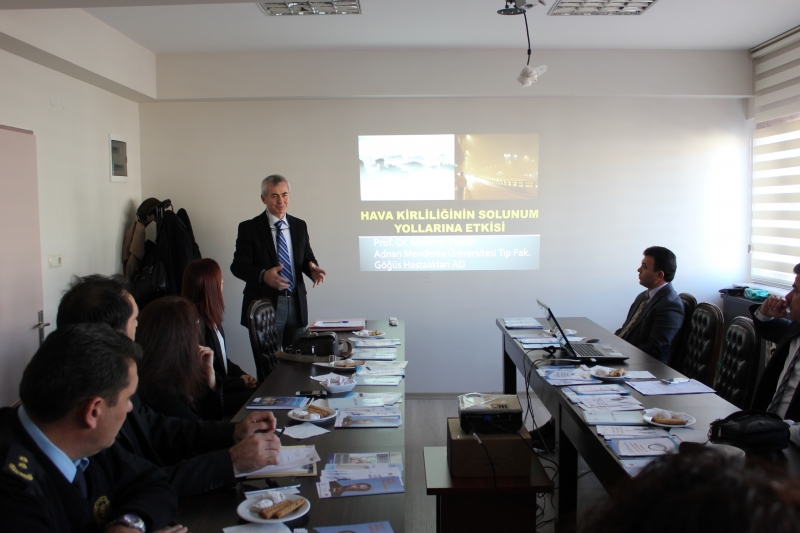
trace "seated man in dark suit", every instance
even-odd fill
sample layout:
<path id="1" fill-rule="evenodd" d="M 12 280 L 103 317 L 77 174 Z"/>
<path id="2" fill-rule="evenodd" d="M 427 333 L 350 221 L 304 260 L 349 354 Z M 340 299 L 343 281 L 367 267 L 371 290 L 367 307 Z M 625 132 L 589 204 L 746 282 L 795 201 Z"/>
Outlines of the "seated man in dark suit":
<path id="1" fill-rule="evenodd" d="M 277 464 L 280 442 L 274 433 L 276 421 L 273 415 L 265 411 L 253 413 L 237 424 L 221 422 L 193 422 L 159 414 L 143 404 L 136 394 L 131 399 L 134 408 L 127 416 L 117 439 L 125 449 L 163 468 L 179 496 L 184 497 L 235 485 L 235 474 L 257 470 L 269 464 Z M 72 324 L 90 322 L 104 323 L 133 339 L 136 331 L 138 308 L 123 278 L 93 275 L 75 279 L 59 304 L 57 319 L 57 328 Z"/>
<path id="2" fill-rule="evenodd" d="M 800 299 L 795 306 L 794 299 L 800 289 L 800 263 L 794 267 L 793 271 L 796 276 L 790 292 L 783 298 L 771 295 L 760 306 L 754 305 L 750 309 L 756 331 L 765 339 L 778 344 L 763 373 L 754 396 L 752 408 L 758 410 L 765 410 L 776 414 L 786 419 L 800 421 L 800 394 L 797 387 L 800 382 L 800 367 L 797 363 L 800 352 Z M 795 442 L 796 435 L 792 435 Z"/>
<path id="3" fill-rule="evenodd" d="M 103 324 L 80 324 L 59 329 L 50 334 L 25 369 L 20 386 L 21 407 L 0 409 L 0 455 L 5 459 L 0 481 L 0 513 L 3 531 L 26 532 L 71 532 L 142 533 L 164 527 L 176 516 L 178 500 L 164 473 L 156 466 L 127 452 L 115 442 L 116 435 L 132 406 L 130 400 L 137 388 L 137 361 L 142 356 L 139 347 L 124 335 Z"/>
<path id="4" fill-rule="evenodd" d="M 630 309 L 623 327 L 616 331 L 616 335 L 664 363 L 669 364 L 673 349 L 672 343 L 682 325 L 684 316 L 684 308 L 681 300 L 671 283 L 674 278 L 677 267 L 675 254 L 666 248 L 655 246 L 646 249 L 639 270 L 639 283 L 647 289 L 637 296 Z"/>

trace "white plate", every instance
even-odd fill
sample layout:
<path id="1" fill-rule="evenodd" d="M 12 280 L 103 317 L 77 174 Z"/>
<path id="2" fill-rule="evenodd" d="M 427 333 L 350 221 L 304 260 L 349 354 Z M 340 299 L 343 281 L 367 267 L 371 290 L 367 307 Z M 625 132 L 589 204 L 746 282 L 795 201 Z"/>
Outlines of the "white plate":
<path id="1" fill-rule="evenodd" d="M 621 376 L 615 377 L 599 375 L 594 371 L 596 371 L 595 367 L 590 370 L 590 374 L 594 377 L 602 381 L 607 382 L 621 382 L 627 379 L 627 371 Z"/>
<path id="2" fill-rule="evenodd" d="M 359 337 L 375 339 L 383 339 L 386 333 L 378 330 L 368 330 L 363 330 L 354 332 L 355 335 Z M 370 335 L 368 331 L 377 331 L 377 335 Z"/>
<path id="3" fill-rule="evenodd" d="M 696 419 L 692 416 L 685 413 L 669 411 L 664 409 L 656 408 L 652 408 L 644 411 L 643 416 L 644 421 L 652 425 L 667 428 L 677 428 L 690 426 L 696 423 Z M 688 420 L 685 424 L 675 425 L 661 424 L 653 421 L 652 418 L 657 415 L 657 413 L 662 411 L 667 412 L 674 416 L 675 415 L 679 415 L 687 418 Z"/>
<path id="4" fill-rule="evenodd" d="M 270 519 L 264 519 L 249 510 L 251 506 L 262 499 L 262 495 L 258 495 L 241 502 L 237 508 L 237 513 L 241 518 L 250 522 L 259 523 L 281 523 L 290 521 L 305 515 L 310 509 L 310 503 L 307 498 L 305 502 L 301 507 L 290 513 L 282 518 Z M 292 495 L 287 495 L 287 499 L 293 501 L 303 496 L 294 494 Z"/>
<path id="5" fill-rule="evenodd" d="M 324 408 L 332 412 L 329 416 L 320 418 L 316 420 L 311 420 L 299 417 L 294 414 L 296 410 L 292 410 L 287 413 L 288 417 L 293 420 L 303 422 L 319 423 L 324 422 L 331 419 L 335 417 L 337 413 L 335 409 L 331 408 L 327 403 L 327 400 L 316 400 L 310 404 L 315 405 L 319 407 Z"/>

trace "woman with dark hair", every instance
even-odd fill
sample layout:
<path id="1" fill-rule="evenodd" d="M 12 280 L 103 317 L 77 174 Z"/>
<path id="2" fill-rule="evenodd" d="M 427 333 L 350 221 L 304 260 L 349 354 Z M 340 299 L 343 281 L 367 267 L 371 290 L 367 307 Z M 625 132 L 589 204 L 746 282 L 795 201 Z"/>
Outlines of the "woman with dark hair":
<path id="1" fill-rule="evenodd" d="M 183 275 L 182 296 L 193 303 L 200 317 L 204 338 L 203 345 L 213 350 L 214 369 L 223 379 L 225 414 L 234 415 L 250 397 L 257 384 L 257 380 L 245 372 L 228 358 L 224 331 L 222 327 L 223 315 L 225 306 L 222 291 L 223 282 L 219 265 L 212 258 L 195 259 L 187 265 Z"/>
<path id="2" fill-rule="evenodd" d="M 144 354 L 142 361 L 138 368 L 139 382 L 138 392 L 142 400 L 154 410 L 165 415 L 196 421 L 203 420 L 219 420 L 223 417 L 222 384 L 213 370 L 213 351 L 200 345 L 202 341 L 202 333 L 197 312 L 192 303 L 182 297 L 168 296 L 159 299 L 146 306 L 139 315 L 135 341 L 142 346 Z"/>

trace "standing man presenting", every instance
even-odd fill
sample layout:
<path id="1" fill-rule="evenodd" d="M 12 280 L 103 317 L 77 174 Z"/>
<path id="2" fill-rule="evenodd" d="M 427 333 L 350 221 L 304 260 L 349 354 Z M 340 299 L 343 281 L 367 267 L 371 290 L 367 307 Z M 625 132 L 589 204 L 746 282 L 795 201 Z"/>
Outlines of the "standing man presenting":
<path id="1" fill-rule="evenodd" d="M 616 331 L 616 335 L 664 363 L 669 364 L 673 349 L 672 343 L 683 323 L 684 312 L 683 303 L 671 283 L 677 268 L 676 255 L 668 249 L 657 246 L 646 248 L 639 270 L 639 283 L 647 289 L 638 295 L 630 309 L 623 327 Z"/>
<path id="2" fill-rule="evenodd" d="M 261 186 L 261 200 L 267 206 L 264 213 L 239 225 L 234 257 L 230 268 L 234 276 L 246 282 L 243 294 L 241 325 L 249 327 L 247 314 L 250 303 L 259 298 L 270 298 L 275 309 L 277 330 L 284 347 L 290 346 L 308 325 L 308 316 L 306 294 L 303 273 L 312 279 L 314 287 L 324 281 L 326 272 L 319 267 L 310 245 L 307 227 L 304 221 L 287 214 L 290 196 L 289 182 L 282 176 L 275 174 L 263 179 Z"/>

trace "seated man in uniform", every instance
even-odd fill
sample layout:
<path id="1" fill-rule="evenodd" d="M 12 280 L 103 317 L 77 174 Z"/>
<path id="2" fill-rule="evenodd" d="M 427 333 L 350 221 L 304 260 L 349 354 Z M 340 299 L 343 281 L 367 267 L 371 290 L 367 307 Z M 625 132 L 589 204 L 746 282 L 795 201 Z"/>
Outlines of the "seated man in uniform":
<path id="1" fill-rule="evenodd" d="M 25 369 L 20 386 L 21 407 L 0 409 L 0 455 L 5 459 L 0 481 L 0 513 L 3 531 L 26 532 L 146 532 L 166 526 L 177 514 L 177 497 L 163 472 L 153 464 L 130 454 L 115 442 L 116 435 L 132 406 L 130 400 L 137 387 L 137 360 L 142 356 L 139 347 L 124 335 L 103 324 L 83 324 L 60 329 L 50 334 Z"/>
<path id="2" fill-rule="evenodd" d="M 194 422 L 158 414 L 143 404 L 136 394 L 132 396 L 133 411 L 129 412 L 117 439 L 125 449 L 163 468 L 180 498 L 235 485 L 235 474 L 254 471 L 270 464 L 277 464 L 280 442 L 274 433 L 276 421 L 272 413 L 264 411 L 252 414 L 237 424 L 220 422 Z M 58 305 L 57 328 L 71 324 L 91 322 L 104 323 L 134 339 L 136 331 L 138 308 L 123 278 L 92 275 L 74 280 Z"/>

